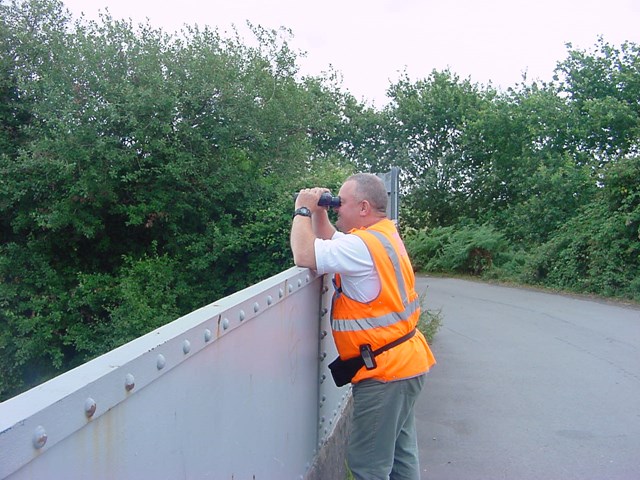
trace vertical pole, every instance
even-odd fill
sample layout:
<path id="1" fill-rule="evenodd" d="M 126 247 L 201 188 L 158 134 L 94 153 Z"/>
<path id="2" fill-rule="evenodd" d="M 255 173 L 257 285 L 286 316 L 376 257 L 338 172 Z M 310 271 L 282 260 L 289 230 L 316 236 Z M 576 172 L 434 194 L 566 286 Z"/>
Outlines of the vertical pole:
<path id="1" fill-rule="evenodd" d="M 399 174 L 400 170 L 399 167 L 391 167 L 391 171 L 377 175 L 384 181 L 386 187 L 388 196 L 387 213 L 388 218 L 396 222 L 397 223 L 399 219 Z"/>

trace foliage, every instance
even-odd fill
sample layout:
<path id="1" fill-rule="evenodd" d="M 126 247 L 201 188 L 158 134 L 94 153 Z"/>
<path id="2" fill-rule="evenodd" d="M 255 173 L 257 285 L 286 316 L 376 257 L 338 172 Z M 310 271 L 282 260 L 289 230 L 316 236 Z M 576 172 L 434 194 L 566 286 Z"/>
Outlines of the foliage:
<path id="1" fill-rule="evenodd" d="M 288 242 L 292 193 L 309 179 L 336 187 L 343 163 L 337 151 L 344 112 L 353 108 L 351 98 L 337 91 L 329 78 L 298 78 L 297 55 L 287 44 L 291 32 L 251 26 L 256 46 L 247 46 L 238 35 L 224 38 L 215 30 L 188 27 L 178 35 L 169 35 L 146 24 L 136 25 L 104 15 L 99 22 L 72 21 L 58 0 L 32 0 L 1 5 L 0 35 L 3 67 L 0 79 L 0 316 L 0 367 L 5 373 L 0 384 L 0 396 L 10 394 L 95 356 L 194 309 L 276 273 L 291 265 Z"/>
<path id="2" fill-rule="evenodd" d="M 595 201 L 580 210 L 576 216 L 560 228 L 553 238 L 537 248 L 526 266 L 527 280 L 563 289 L 614 296 L 620 296 L 640 301 L 640 193 L 636 182 L 640 176 L 640 158 L 634 157 L 608 166 L 603 188 Z"/>
<path id="3" fill-rule="evenodd" d="M 572 49 L 570 43 L 568 57 L 557 65 L 556 78 L 561 80 L 561 91 L 569 96 L 570 104 L 580 119 L 572 125 L 574 143 L 579 149 L 589 152 L 593 161 L 599 166 L 608 161 L 616 159 L 631 153 L 638 153 L 640 135 L 638 94 L 640 89 L 640 46 L 626 41 L 617 49 L 600 38 L 592 52 Z"/>
<path id="4" fill-rule="evenodd" d="M 420 299 L 421 311 L 417 327 L 424 336 L 429 344 L 432 343 L 438 330 L 442 324 L 442 313 L 440 310 L 436 311 L 425 308 L 425 303 L 426 292 L 421 294 Z"/>
<path id="5" fill-rule="evenodd" d="M 386 113 L 391 124 L 388 129 L 390 150 L 389 155 L 402 170 L 404 187 L 409 191 L 404 200 L 409 209 L 417 211 L 428 211 L 431 221 L 438 225 L 448 225 L 469 214 L 474 180 L 478 166 L 466 148 L 465 130 L 489 107 L 493 92 L 482 93 L 468 80 L 463 81 L 449 71 L 439 72 L 434 71 L 429 78 L 423 81 L 412 82 L 406 77 L 391 87 L 389 93 L 393 101 Z M 407 222 L 415 228 L 426 226 L 409 218 Z"/>
<path id="6" fill-rule="evenodd" d="M 640 266 L 637 206 L 640 185 L 637 164 L 640 152 L 640 111 L 637 100 L 640 95 L 640 65 L 637 45 L 625 43 L 619 49 L 600 40 L 592 52 L 573 50 L 569 44 L 568 58 L 558 64 L 554 83 L 521 84 L 503 93 L 469 84 L 446 72 L 433 74 L 424 81 L 411 82 L 404 78 L 389 90 L 395 103 L 385 113 L 398 127 L 387 143 L 394 147 L 412 185 L 403 202 L 403 225 L 419 229 L 408 234 L 408 245 L 418 268 L 439 271 L 474 272 L 467 256 L 472 244 L 482 245 L 488 239 L 497 241 L 487 249 L 497 248 L 489 268 L 474 268 L 485 275 L 538 283 L 552 287 L 639 299 L 640 289 L 637 278 Z M 498 235 L 480 235 L 471 225 L 481 225 Z"/>
<path id="7" fill-rule="evenodd" d="M 421 269 L 438 272 L 455 272 L 479 275 L 493 266 L 494 261 L 506 248 L 506 242 L 503 236 L 488 225 L 468 225 L 459 227 L 439 227 L 428 230 L 424 229 L 408 231 L 405 237 L 405 243 L 415 269 Z"/>

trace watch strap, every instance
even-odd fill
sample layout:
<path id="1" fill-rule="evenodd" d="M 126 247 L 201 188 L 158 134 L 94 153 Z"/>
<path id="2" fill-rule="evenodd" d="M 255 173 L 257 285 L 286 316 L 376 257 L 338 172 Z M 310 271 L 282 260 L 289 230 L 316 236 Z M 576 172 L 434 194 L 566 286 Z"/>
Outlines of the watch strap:
<path id="1" fill-rule="evenodd" d="M 299 215 L 303 216 L 310 217 L 312 216 L 311 211 L 306 207 L 301 207 L 297 209 L 296 209 L 293 215 L 294 218 Z"/>

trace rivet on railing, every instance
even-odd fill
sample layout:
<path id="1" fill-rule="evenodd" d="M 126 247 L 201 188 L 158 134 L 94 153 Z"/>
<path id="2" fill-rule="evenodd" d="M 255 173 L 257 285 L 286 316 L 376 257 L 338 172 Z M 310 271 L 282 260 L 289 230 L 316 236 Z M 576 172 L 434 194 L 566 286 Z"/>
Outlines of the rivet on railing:
<path id="1" fill-rule="evenodd" d="M 222 320 L 222 324 L 223 330 L 227 330 L 229 326 L 230 323 L 228 318 L 225 318 Z"/>
<path id="2" fill-rule="evenodd" d="M 240 321 L 244 321 L 246 317 L 245 311 L 241 310 L 240 309 L 239 316 Z"/>
<path id="3" fill-rule="evenodd" d="M 327 357 L 327 353 L 326 352 L 322 352 L 319 357 L 320 361 L 325 361 L 323 360 Z"/>
<path id="4" fill-rule="evenodd" d="M 156 364 L 157 370 L 161 370 L 165 367 L 166 363 L 166 359 L 165 359 L 164 355 L 160 354 L 157 356 L 157 360 Z"/>
<path id="5" fill-rule="evenodd" d="M 43 448 L 47 441 L 48 437 L 44 427 L 39 426 L 34 430 L 33 440 L 33 444 L 34 448 L 39 449 Z"/>
<path id="6" fill-rule="evenodd" d="M 308 274 L 305 278 L 305 282 L 308 283 L 310 282 L 310 277 Z"/>
<path id="7" fill-rule="evenodd" d="M 257 313 L 260 309 L 259 303 L 257 302 L 255 302 L 253 306 L 254 313 Z"/>
<path id="8" fill-rule="evenodd" d="M 185 355 L 189 353 L 191 349 L 191 345 L 189 341 L 190 340 L 184 340 L 183 345 L 183 352 Z"/>
<path id="9" fill-rule="evenodd" d="M 324 339 L 328 334 L 329 333 L 325 330 L 323 330 L 320 335 L 320 339 Z"/>
<path id="10" fill-rule="evenodd" d="M 302 285 L 302 279 L 298 279 L 297 285 L 299 286 L 297 287 L 301 287 Z"/>
<path id="11" fill-rule="evenodd" d="M 293 286 L 294 285 L 290 284 L 288 286 L 288 291 L 290 294 L 293 290 Z"/>
<path id="12" fill-rule="evenodd" d="M 89 418 L 93 417 L 96 411 L 97 407 L 97 405 L 94 399 L 89 397 L 85 401 L 84 407 L 85 415 Z"/>
<path id="13" fill-rule="evenodd" d="M 209 342 L 210 341 L 212 337 L 212 333 L 210 329 L 205 329 L 204 334 L 204 340 L 205 342 Z"/>
<path id="14" fill-rule="evenodd" d="M 279 290 L 279 298 L 283 298 L 284 294 L 284 290 L 285 289 L 281 288 Z"/>
<path id="15" fill-rule="evenodd" d="M 129 392 L 133 390 L 135 386 L 135 379 L 133 375 L 131 374 L 127 374 L 125 378 L 125 389 L 128 393 Z"/>
<path id="16" fill-rule="evenodd" d="M 320 314 L 321 317 L 325 316 L 328 312 L 328 309 L 326 308 L 322 308 Z"/>
<path id="17" fill-rule="evenodd" d="M 329 288 L 329 286 L 325 285 L 322 290 L 322 294 L 324 294 L 328 292 Z"/>
<path id="18" fill-rule="evenodd" d="M 267 305 L 272 305 L 273 303 L 273 298 L 270 294 L 267 298 Z"/>

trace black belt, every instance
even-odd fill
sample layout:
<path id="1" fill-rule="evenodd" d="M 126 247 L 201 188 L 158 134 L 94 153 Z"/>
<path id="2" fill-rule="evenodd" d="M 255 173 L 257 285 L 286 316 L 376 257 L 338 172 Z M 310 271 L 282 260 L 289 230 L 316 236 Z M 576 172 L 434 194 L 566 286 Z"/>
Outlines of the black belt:
<path id="1" fill-rule="evenodd" d="M 352 379 L 361 368 L 365 366 L 365 361 L 362 354 L 346 360 L 342 360 L 339 356 L 332 362 L 328 365 L 336 385 L 339 387 L 351 382 Z M 368 348 L 368 354 L 374 357 L 412 338 L 416 334 L 416 329 L 413 330 L 401 337 L 381 347 L 374 351 L 370 351 L 370 346 L 366 345 Z M 375 361 L 372 361 L 373 365 L 367 368 L 375 368 Z"/>
<path id="2" fill-rule="evenodd" d="M 413 330 L 401 337 L 396 340 L 377 349 L 372 352 L 374 356 L 376 356 L 412 338 L 416 334 L 416 329 Z"/>

